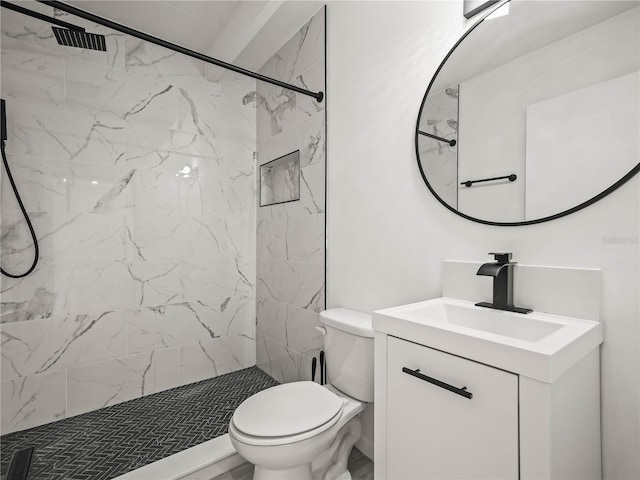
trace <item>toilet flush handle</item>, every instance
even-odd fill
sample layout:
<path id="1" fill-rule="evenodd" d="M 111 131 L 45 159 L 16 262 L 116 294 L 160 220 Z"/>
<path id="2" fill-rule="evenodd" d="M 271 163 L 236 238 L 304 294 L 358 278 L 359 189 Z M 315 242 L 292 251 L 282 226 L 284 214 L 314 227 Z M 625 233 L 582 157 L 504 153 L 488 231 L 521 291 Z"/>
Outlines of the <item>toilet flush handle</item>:
<path id="1" fill-rule="evenodd" d="M 323 336 L 327 334 L 327 331 L 325 327 L 321 326 L 316 326 L 315 329 L 319 331 Z"/>

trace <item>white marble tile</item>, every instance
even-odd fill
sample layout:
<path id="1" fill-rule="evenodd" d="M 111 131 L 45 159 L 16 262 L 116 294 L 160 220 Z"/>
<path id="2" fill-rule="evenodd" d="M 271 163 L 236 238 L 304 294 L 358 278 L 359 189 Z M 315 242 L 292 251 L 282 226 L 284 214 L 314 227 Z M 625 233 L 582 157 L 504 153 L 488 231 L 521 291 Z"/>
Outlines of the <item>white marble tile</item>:
<path id="1" fill-rule="evenodd" d="M 319 312 L 325 308 L 324 291 L 324 264 L 317 264 L 301 262 L 289 262 L 292 266 L 295 272 L 295 281 L 287 287 L 293 289 L 294 300 L 292 304 L 299 307 Z"/>
<path id="2" fill-rule="evenodd" d="M 315 93 L 322 92 L 326 95 L 325 78 L 325 61 L 323 57 L 302 73 L 297 75 L 294 80 L 293 84 Z M 298 121 L 303 121 L 304 118 L 313 116 L 320 112 L 324 111 L 326 102 L 326 96 L 320 103 L 313 97 L 308 95 L 298 94 L 296 104 Z"/>
<path id="3" fill-rule="evenodd" d="M 293 264 L 287 261 L 278 259 L 260 258 L 257 263 L 256 282 L 256 294 L 261 297 L 267 297 L 285 303 L 293 304 L 296 299 L 296 271 Z"/>
<path id="4" fill-rule="evenodd" d="M 61 215 L 53 220 L 51 226 L 46 228 L 42 224 L 38 230 L 40 238 L 41 260 L 44 264 L 56 265 L 68 267 L 79 264 L 108 263 L 121 261 L 125 259 L 125 238 L 124 223 L 121 214 L 114 213 L 100 215 L 92 214 L 77 214 Z"/>
<path id="5" fill-rule="evenodd" d="M 87 32 L 97 34 L 105 35 L 106 52 L 62 46 L 58 45 L 54 40 L 53 48 L 67 55 L 96 63 L 102 65 L 107 65 L 111 68 L 120 70 L 124 70 L 125 64 L 125 40 L 127 36 L 103 26 L 62 11 L 54 9 L 54 16 L 60 19 L 86 28 Z"/>
<path id="6" fill-rule="evenodd" d="M 118 262 L 105 264 L 86 264 L 65 266 L 56 269 L 55 285 L 60 288 L 56 292 L 61 301 L 55 313 L 67 312 L 72 314 L 100 312 L 125 308 L 129 308 L 135 305 L 134 283 L 125 265 Z"/>
<path id="7" fill-rule="evenodd" d="M 297 122 L 297 112 L 296 107 L 297 95 L 295 92 L 281 88 L 276 90 L 258 85 L 257 94 L 257 105 L 256 112 L 258 129 L 266 131 L 273 137 L 295 126 Z"/>
<path id="8" fill-rule="evenodd" d="M 176 215 L 184 217 L 189 216 L 202 216 L 201 188 L 196 172 L 192 171 L 187 174 L 172 174 L 154 171 L 138 171 L 133 178 L 133 208 L 136 215 Z"/>
<path id="9" fill-rule="evenodd" d="M 178 53 L 133 37 L 126 37 L 126 71 L 136 74 L 159 79 L 183 88 L 201 90 L 209 93 L 213 96 L 220 96 L 220 90 L 217 84 L 205 80 L 205 66 L 204 62 Z"/>
<path id="10" fill-rule="evenodd" d="M 1 64 L 2 70 L 1 85 L 3 98 L 8 101 L 7 96 L 29 98 L 55 104 L 64 104 L 64 63 L 62 55 L 57 54 L 30 43 L 12 39 L 8 37 L 2 37 L 2 59 Z"/>
<path id="11" fill-rule="evenodd" d="M 299 367 L 300 363 L 299 359 L 300 355 L 288 349 L 284 346 L 276 342 L 272 339 L 261 334 L 257 334 L 256 343 L 256 365 L 275 379 L 282 383 L 296 381 L 300 379 Z"/>
<path id="12" fill-rule="evenodd" d="M 74 367 L 68 369 L 68 384 L 67 415 L 72 416 L 112 405 L 153 393 L 179 385 L 178 362 L 178 348 L 167 348 Z"/>
<path id="13" fill-rule="evenodd" d="M 189 303 L 163 305 L 126 312 L 127 320 L 128 352 L 132 353 L 152 350 L 216 338 L 221 335 L 220 314 L 218 305 L 201 302 Z"/>
<path id="14" fill-rule="evenodd" d="M 50 158 L 8 154 L 7 157 L 14 180 L 19 189 L 22 202 L 29 213 L 60 212 L 67 211 L 68 204 L 67 199 L 67 186 L 65 181 L 67 174 L 67 168 L 64 162 Z M 2 174 L 1 192 L 2 198 L 2 216 L 1 221 L 3 225 L 11 225 L 23 220 L 23 216 L 7 176 Z M 5 237 L 3 233 L 3 242 Z"/>
<path id="15" fill-rule="evenodd" d="M 324 163 L 316 163 L 301 169 L 300 176 L 300 201 L 283 204 L 289 216 L 323 213 L 325 210 L 325 170 Z"/>
<path id="16" fill-rule="evenodd" d="M 287 333 L 286 329 L 287 315 L 287 304 L 278 301 L 268 297 L 256 297 L 256 313 L 257 323 L 256 328 L 258 333 L 267 336 L 281 344 L 287 344 Z"/>
<path id="17" fill-rule="evenodd" d="M 29 276 L 17 279 L 9 278 L 4 276 L 0 277 L 1 290 L 0 295 L 1 300 L 0 304 L 1 310 L 0 323 L 16 322 L 50 317 L 54 311 L 57 296 L 54 286 L 54 280 L 53 267 L 39 265 Z"/>
<path id="18" fill-rule="evenodd" d="M 303 72 L 308 71 L 310 67 L 320 60 L 324 61 L 325 51 L 325 21 L 324 8 L 322 8 L 310 19 L 300 31 L 300 35 L 299 39 L 293 38 L 292 40 L 298 42 L 297 49 L 296 61 L 292 76 L 298 76 Z"/>
<path id="19" fill-rule="evenodd" d="M 284 209 L 275 206 L 271 207 L 260 208 L 258 217 L 256 242 L 257 254 L 259 258 L 272 258 L 285 259 L 288 257 L 287 246 L 287 219 Z"/>
<path id="20" fill-rule="evenodd" d="M 320 112 L 305 120 L 301 125 L 300 131 L 301 133 L 300 145 L 301 155 L 301 167 L 307 167 L 316 164 L 324 164 L 326 156 L 325 133 L 325 116 L 324 112 Z"/>
<path id="21" fill-rule="evenodd" d="M 287 256 L 288 260 L 314 263 L 319 264 L 324 264 L 325 250 L 325 214 L 315 214 L 311 215 L 293 216 L 288 218 L 286 236 L 286 246 Z"/>
<path id="22" fill-rule="evenodd" d="M 3 280 L 2 303 L 2 322 L 57 316 L 90 314 L 135 307 L 137 298 L 135 294 L 135 284 L 128 271 L 127 267 L 119 262 L 102 264 L 98 263 L 72 264 L 56 266 L 41 266 L 26 278 L 18 280 Z"/>
<path id="23" fill-rule="evenodd" d="M 17 153 L 63 159 L 86 163 L 95 163 L 114 164 L 122 153 L 124 149 L 125 134 L 124 121 L 107 112 L 97 112 L 93 113 L 73 110 L 22 100 L 15 99 L 6 103 L 8 128 L 7 153 Z M 91 162 L 84 162 L 88 158 L 92 158 Z"/>
<path id="24" fill-rule="evenodd" d="M 323 345 L 323 337 L 315 327 L 320 325 L 318 313 L 314 311 L 301 308 L 291 305 L 286 305 L 286 312 L 285 328 L 286 332 L 286 346 L 296 352 L 308 355 L 314 352 L 321 350 Z"/>
<path id="25" fill-rule="evenodd" d="M 190 263 L 210 267 L 222 256 L 235 258 L 247 253 L 255 256 L 254 240 L 248 237 L 249 233 L 242 230 L 242 224 L 249 223 L 239 219 L 237 223 L 230 221 L 229 230 L 226 230 L 225 222 L 218 219 L 183 217 L 179 214 L 164 214 L 160 211 L 155 215 L 138 215 L 128 220 L 129 244 L 127 248 L 128 258 L 132 260 L 162 261 L 169 260 L 183 260 Z M 159 217 L 164 217 L 164 223 L 157 222 Z"/>
<path id="26" fill-rule="evenodd" d="M 104 27 L 85 20 L 81 18 L 34 2 L 28 5 L 29 9 L 87 28 L 87 32 L 105 35 L 106 52 L 69 47 L 59 45 L 56 41 L 50 24 L 9 10 L 4 10 L 2 17 L 2 31 L 3 35 L 42 47 L 53 52 L 87 60 L 103 65 L 108 65 L 114 68 L 122 69 L 124 65 L 124 35 Z"/>
<path id="27" fill-rule="evenodd" d="M 245 295 L 254 295 L 255 291 L 255 282 L 256 274 L 255 257 L 240 257 L 236 258 L 220 257 L 216 260 L 215 269 L 216 275 L 214 281 L 216 285 L 216 293 L 221 297 Z"/>
<path id="28" fill-rule="evenodd" d="M 186 345 L 180 346 L 180 375 L 183 380 L 189 383 L 199 381 L 255 365 L 255 339 L 247 335 L 236 335 L 234 336 L 217 338 Z"/>
<path id="29" fill-rule="evenodd" d="M 229 336 L 246 333 L 253 337 L 255 336 L 256 322 L 256 299 L 252 296 L 236 296 L 223 298 L 220 305 L 220 317 L 221 331 L 223 336 Z"/>
<path id="30" fill-rule="evenodd" d="M 117 312 L 105 312 L 101 314 L 56 317 L 39 320 L 24 321 L 3 324 L 0 329 L 2 340 L 1 354 L 2 358 L 2 380 L 42 373 L 84 363 L 126 355 L 126 341 L 124 317 Z"/>
<path id="31" fill-rule="evenodd" d="M 128 123 L 126 130 L 126 142 L 129 148 L 133 148 L 137 149 L 136 154 L 140 155 L 140 150 L 151 152 L 155 151 L 180 153 L 186 155 L 199 157 L 218 158 L 217 147 L 212 138 L 198 132 L 194 132 L 175 130 L 157 127 L 153 125 Z"/>
<path id="32" fill-rule="evenodd" d="M 247 105 L 251 104 L 255 107 L 255 100 L 256 80 L 246 76 L 238 74 L 229 70 L 224 70 L 218 83 L 222 97 Z"/>
<path id="33" fill-rule="evenodd" d="M 1 382 L 1 431 L 3 435 L 16 431 L 25 429 L 59 420 L 65 417 L 66 407 L 66 370 L 59 370 L 5 381 Z"/>

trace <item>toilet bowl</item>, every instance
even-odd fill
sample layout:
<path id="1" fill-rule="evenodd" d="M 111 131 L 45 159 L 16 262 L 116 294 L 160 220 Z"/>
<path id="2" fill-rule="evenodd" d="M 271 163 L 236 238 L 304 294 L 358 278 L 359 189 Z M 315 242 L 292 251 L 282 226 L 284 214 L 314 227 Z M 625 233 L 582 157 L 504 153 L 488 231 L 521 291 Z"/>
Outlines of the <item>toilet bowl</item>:
<path id="1" fill-rule="evenodd" d="M 371 328 L 371 316 L 344 309 L 334 309 L 321 312 L 320 320 L 326 333 L 324 339 L 329 384 L 322 386 L 312 381 L 300 381 L 279 385 L 260 392 L 245 400 L 235 411 L 229 426 L 229 437 L 240 455 L 255 465 L 254 479 L 303 480 L 349 480 L 351 477 L 346 467 L 351 448 L 361 435 L 362 425 L 358 415 L 373 398 L 373 332 Z"/>

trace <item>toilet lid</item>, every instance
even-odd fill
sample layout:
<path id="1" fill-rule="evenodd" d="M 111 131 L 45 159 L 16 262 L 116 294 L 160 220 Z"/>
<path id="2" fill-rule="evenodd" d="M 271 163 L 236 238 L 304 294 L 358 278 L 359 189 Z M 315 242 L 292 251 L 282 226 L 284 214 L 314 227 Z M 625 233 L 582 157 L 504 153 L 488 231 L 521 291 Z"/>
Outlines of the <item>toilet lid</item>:
<path id="1" fill-rule="evenodd" d="M 258 437 L 290 436 L 314 429 L 328 422 L 341 411 L 343 404 L 342 399 L 327 389 L 314 382 L 306 381 L 301 381 L 276 386 L 262 391 L 245 400 L 236 410 L 233 416 L 233 423 L 236 428 L 245 434 Z"/>

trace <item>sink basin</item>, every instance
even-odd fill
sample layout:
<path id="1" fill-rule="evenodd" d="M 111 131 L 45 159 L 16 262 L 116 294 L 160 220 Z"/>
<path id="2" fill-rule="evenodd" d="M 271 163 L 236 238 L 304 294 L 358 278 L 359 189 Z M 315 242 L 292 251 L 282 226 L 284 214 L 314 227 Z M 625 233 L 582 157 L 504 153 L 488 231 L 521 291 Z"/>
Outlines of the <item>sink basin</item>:
<path id="1" fill-rule="evenodd" d="M 448 298 L 439 298 L 377 311 L 373 315 L 373 327 L 377 331 L 402 338 L 545 382 L 551 383 L 602 342 L 602 327 L 599 322 L 536 312 L 525 314 L 477 307 L 473 302 Z"/>
<path id="2" fill-rule="evenodd" d="M 533 342 L 539 341 L 563 327 L 563 323 L 540 319 L 539 317 L 483 308 L 479 308 L 474 305 L 461 305 L 441 300 L 417 308 L 409 313 L 419 318 L 429 319 L 436 322 L 441 322 L 522 340 Z"/>

